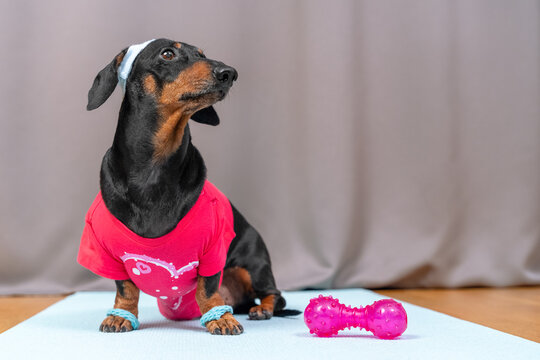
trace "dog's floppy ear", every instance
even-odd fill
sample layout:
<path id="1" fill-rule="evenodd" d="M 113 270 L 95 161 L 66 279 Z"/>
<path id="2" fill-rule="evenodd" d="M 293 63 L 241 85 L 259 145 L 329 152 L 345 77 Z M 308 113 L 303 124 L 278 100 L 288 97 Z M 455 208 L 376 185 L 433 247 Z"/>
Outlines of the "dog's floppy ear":
<path id="1" fill-rule="evenodd" d="M 128 48 L 126 48 L 119 53 L 109 64 L 98 73 L 88 94 L 88 99 L 87 110 L 94 110 L 103 104 L 110 96 L 113 92 L 118 82 L 118 69 L 126 53 Z"/>
<path id="2" fill-rule="evenodd" d="M 200 110 L 191 116 L 191 119 L 197 122 L 214 126 L 219 125 L 220 121 L 219 117 L 216 112 L 212 106 L 208 107 Z"/>

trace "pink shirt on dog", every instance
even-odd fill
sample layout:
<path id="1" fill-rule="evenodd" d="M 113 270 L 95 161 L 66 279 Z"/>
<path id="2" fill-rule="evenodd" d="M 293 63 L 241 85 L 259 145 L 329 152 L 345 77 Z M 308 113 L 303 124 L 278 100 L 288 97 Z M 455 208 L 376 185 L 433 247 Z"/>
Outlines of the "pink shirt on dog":
<path id="1" fill-rule="evenodd" d="M 86 223 L 82 236 L 78 257 L 78 263 L 99 275 L 114 280 L 131 279 L 141 291 L 158 298 L 159 309 L 164 316 L 170 319 L 190 319 L 201 316 L 195 297 L 197 275 L 212 276 L 223 270 L 229 245 L 235 236 L 234 230 L 232 208 L 227 198 L 210 182 L 206 181 L 199 199 L 173 230 L 160 238 L 144 238 L 134 233 L 108 211 L 99 192 L 86 216 Z"/>

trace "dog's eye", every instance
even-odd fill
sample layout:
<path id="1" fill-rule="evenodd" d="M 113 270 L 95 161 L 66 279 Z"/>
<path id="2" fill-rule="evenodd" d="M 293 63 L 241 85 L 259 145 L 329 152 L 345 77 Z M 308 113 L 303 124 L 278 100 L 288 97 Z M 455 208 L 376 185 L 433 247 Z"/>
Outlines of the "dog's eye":
<path id="1" fill-rule="evenodd" d="M 164 50 L 161 54 L 161 57 L 165 60 L 172 60 L 175 56 L 174 52 L 172 50 L 166 49 L 168 50 Z"/>

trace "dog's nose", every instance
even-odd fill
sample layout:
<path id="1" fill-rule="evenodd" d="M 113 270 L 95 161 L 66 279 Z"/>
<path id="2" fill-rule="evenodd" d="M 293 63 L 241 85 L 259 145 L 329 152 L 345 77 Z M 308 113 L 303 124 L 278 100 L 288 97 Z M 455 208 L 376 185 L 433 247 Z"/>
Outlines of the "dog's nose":
<path id="1" fill-rule="evenodd" d="M 227 66 L 217 66 L 214 70 L 214 74 L 217 80 L 222 83 L 231 83 L 236 80 L 238 76 L 237 72 L 234 68 Z"/>

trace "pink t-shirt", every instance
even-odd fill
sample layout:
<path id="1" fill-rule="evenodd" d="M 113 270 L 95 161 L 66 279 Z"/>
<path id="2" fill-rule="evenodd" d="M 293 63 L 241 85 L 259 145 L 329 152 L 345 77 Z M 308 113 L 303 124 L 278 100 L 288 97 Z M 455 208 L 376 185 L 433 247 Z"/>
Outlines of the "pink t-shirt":
<path id="1" fill-rule="evenodd" d="M 86 216 L 86 223 L 82 236 L 78 257 L 78 263 L 99 275 L 114 280 L 131 279 L 140 290 L 159 299 L 158 303 L 162 314 L 171 319 L 190 319 L 201 315 L 195 300 L 195 291 L 197 283 L 197 275 L 212 276 L 223 270 L 229 246 L 235 235 L 231 205 L 226 197 L 210 182 L 206 181 L 200 196 L 195 204 L 172 231 L 159 238 L 146 238 L 139 236 L 130 230 L 109 212 L 104 203 L 100 192 L 96 197 Z"/>

